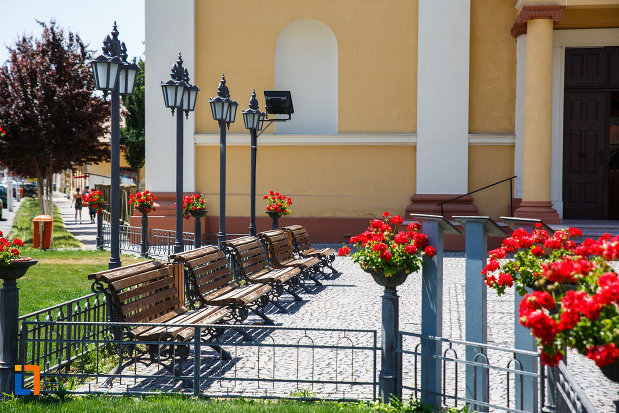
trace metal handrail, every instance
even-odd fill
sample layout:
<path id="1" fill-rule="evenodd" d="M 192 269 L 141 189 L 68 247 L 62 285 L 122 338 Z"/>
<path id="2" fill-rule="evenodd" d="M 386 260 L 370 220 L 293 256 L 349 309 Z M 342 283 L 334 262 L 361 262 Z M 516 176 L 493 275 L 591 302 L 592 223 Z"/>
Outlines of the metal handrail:
<path id="1" fill-rule="evenodd" d="M 518 176 L 514 176 L 502 180 L 483 187 L 467 193 L 437 204 L 435 206 L 440 206 L 441 210 L 441 215 L 444 216 L 443 205 L 459 199 L 469 195 L 483 190 L 499 184 L 508 181 L 510 182 L 510 216 L 513 216 L 513 186 L 512 181 Z"/>

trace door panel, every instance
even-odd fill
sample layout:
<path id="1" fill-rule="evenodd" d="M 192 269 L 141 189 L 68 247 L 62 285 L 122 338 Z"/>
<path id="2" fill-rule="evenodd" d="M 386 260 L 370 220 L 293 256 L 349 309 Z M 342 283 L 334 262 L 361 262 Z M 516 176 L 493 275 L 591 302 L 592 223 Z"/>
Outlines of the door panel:
<path id="1" fill-rule="evenodd" d="M 564 157 L 564 219 L 605 219 L 607 215 L 607 180 L 608 160 L 606 156 L 608 142 L 607 138 L 608 112 L 608 92 L 565 92 Z"/>

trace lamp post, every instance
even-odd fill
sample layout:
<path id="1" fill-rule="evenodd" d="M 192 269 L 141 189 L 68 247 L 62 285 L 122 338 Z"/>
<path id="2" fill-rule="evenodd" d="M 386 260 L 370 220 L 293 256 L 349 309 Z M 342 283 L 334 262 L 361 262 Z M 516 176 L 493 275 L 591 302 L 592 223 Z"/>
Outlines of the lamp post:
<path id="1" fill-rule="evenodd" d="M 234 123 L 238 104 L 237 102 L 230 99 L 229 89 L 226 85 L 225 75 L 223 75 L 218 88 L 218 96 L 214 98 L 209 99 L 214 120 L 218 121 L 220 129 L 220 208 L 218 240 L 218 245 L 220 249 L 225 241 L 226 232 L 225 231 L 225 214 L 226 170 L 226 128 L 229 128 L 230 123 Z"/>
<path id="2" fill-rule="evenodd" d="M 257 143 L 257 132 L 262 130 L 265 114 L 259 110 L 259 107 L 254 88 L 249 103 L 249 109 L 242 111 L 243 116 L 246 129 L 250 130 L 251 138 L 251 163 L 250 214 L 249 234 L 255 237 L 256 233 L 255 217 L 256 195 L 256 165 Z"/>
<path id="3" fill-rule="evenodd" d="M 111 254 L 109 264 L 110 269 L 121 267 L 119 241 L 119 218 L 120 196 L 119 190 L 120 184 L 120 137 L 119 132 L 120 124 L 120 95 L 132 95 L 139 67 L 134 63 L 128 63 L 126 45 L 118 40 L 118 31 L 115 21 L 111 35 L 106 36 L 103 42 L 103 54 L 92 60 L 91 62 L 96 88 L 104 92 L 104 95 L 111 94 L 111 188 L 110 201 L 111 223 L 111 240 L 110 246 Z"/>
<path id="4" fill-rule="evenodd" d="M 174 246 L 174 253 L 178 253 L 183 252 L 184 248 L 183 237 L 183 213 L 182 215 L 183 195 L 183 124 L 182 111 L 184 110 L 187 119 L 190 111 L 194 111 L 197 95 L 199 89 L 197 86 L 189 84 L 189 77 L 187 69 L 183 67 L 181 52 L 171 72 L 170 79 L 165 82 L 161 82 L 165 106 L 171 109 L 173 117 L 176 108 L 177 123 L 176 124 L 176 234 Z"/>

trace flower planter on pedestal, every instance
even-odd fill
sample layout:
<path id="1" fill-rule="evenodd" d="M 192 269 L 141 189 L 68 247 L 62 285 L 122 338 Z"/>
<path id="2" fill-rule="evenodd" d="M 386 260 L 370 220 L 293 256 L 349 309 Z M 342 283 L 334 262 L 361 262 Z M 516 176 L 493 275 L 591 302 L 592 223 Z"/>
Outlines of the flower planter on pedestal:
<path id="1" fill-rule="evenodd" d="M 615 362 L 602 367 L 600 367 L 600 369 L 605 376 L 610 380 L 614 382 L 619 383 L 619 360 L 616 360 Z"/>
<path id="2" fill-rule="evenodd" d="M 278 228 L 278 222 L 279 218 L 283 215 L 281 213 L 273 211 L 266 211 L 266 212 L 272 219 L 272 230 L 277 230 Z"/>
<path id="3" fill-rule="evenodd" d="M 199 208 L 201 209 L 191 210 L 190 215 L 195 219 L 194 226 L 194 248 L 201 248 L 201 218 L 205 216 L 207 212 L 207 209 Z"/>
<path id="4" fill-rule="evenodd" d="M 15 389 L 14 380 L 15 366 L 18 361 L 18 323 L 19 301 L 19 290 L 17 287 L 16 280 L 24 276 L 29 268 L 39 261 L 27 258 L 27 259 L 12 260 L 9 266 L 0 266 L 0 276 L 3 280 L 3 285 L 0 293 L 0 394 L 12 394 Z"/>

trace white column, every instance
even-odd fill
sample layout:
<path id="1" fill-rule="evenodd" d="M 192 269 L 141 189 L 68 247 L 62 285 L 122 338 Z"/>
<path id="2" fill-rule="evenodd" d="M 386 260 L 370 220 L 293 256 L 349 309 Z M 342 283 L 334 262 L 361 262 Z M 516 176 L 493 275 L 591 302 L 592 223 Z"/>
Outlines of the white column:
<path id="1" fill-rule="evenodd" d="M 418 25 L 418 71 L 417 104 L 417 194 L 462 194 L 468 192 L 468 145 L 470 26 L 470 0 L 419 0 Z"/>
<path id="2" fill-rule="evenodd" d="M 145 108 L 146 162 L 145 169 L 146 189 L 157 192 L 175 192 L 175 152 L 176 121 L 171 115 L 170 109 L 165 109 L 160 84 L 160 82 L 170 79 L 170 72 L 178 57 L 180 51 L 185 66 L 188 70 L 191 84 L 195 82 L 195 7 L 194 0 L 177 0 L 172 3 L 162 0 L 147 0 L 145 4 L 145 72 Z M 189 119 L 184 120 L 184 166 L 183 189 L 187 192 L 195 191 L 195 154 L 194 135 L 195 129 L 194 114 L 190 112 Z"/>

